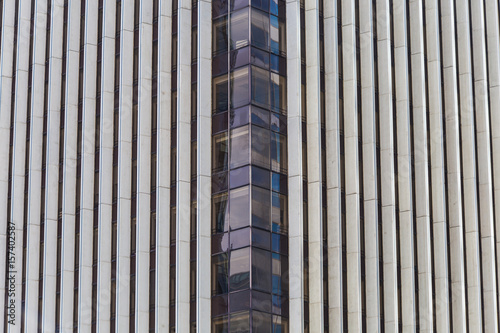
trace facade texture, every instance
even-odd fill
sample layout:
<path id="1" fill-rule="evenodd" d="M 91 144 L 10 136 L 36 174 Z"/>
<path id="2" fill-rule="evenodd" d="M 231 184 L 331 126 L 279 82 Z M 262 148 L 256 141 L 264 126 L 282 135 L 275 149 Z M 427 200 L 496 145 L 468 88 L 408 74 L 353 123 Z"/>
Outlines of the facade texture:
<path id="1" fill-rule="evenodd" d="M 500 12 L 497 0 L 0 0 L 0 298 L 4 311 L 0 318 L 0 332 L 211 332 L 215 333 L 378 332 L 499 332 L 500 311 Z"/>

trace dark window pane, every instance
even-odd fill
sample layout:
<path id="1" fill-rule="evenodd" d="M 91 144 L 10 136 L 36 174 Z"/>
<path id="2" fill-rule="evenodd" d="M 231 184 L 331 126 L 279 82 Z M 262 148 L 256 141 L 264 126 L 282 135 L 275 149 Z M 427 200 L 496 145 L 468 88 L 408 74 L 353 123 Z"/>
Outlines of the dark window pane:
<path id="1" fill-rule="evenodd" d="M 289 332 L 288 319 L 280 316 L 273 315 L 272 324 L 272 333 L 287 333 Z M 305 327 L 304 332 L 306 332 L 306 328 Z"/>
<path id="2" fill-rule="evenodd" d="M 221 171 L 223 170 L 227 170 L 228 166 L 228 150 L 227 133 L 225 132 L 220 134 L 213 136 L 212 159 L 212 168 L 213 172 Z"/>
<path id="3" fill-rule="evenodd" d="M 235 49 L 244 47 L 244 46 L 248 45 L 249 31 L 249 17 L 248 10 L 247 8 L 237 11 L 231 14 L 231 26 L 230 30 L 231 40 L 231 49 Z"/>
<path id="4" fill-rule="evenodd" d="M 280 50 L 279 29 L 278 17 L 271 15 L 270 18 L 270 32 L 271 42 L 270 40 L 271 48 L 271 52 L 275 54 L 279 54 Z"/>
<path id="5" fill-rule="evenodd" d="M 272 235 L 272 250 L 273 252 L 277 252 L 283 254 L 288 254 L 288 247 L 287 236 L 274 233 Z"/>
<path id="6" fill-rule="evenodd" d="M 272 192 L 272 228 L 273 232 L 283 233 L 287 233 L 288 227 L 288 216 L 287 201 L 287 197 L 283 195 Z"/>
<path id="7" fill-rule="evenodd" d="M 213 174 L 212 175 L 212 193 L 218 193 L 223 191 L 227 191 L 228 187 L 228 180 L 227 173 L 228 172 L 225 171 Z"/>
<path id="8" fill-rule="evenodd" d="M 227 16 L 213 21 L 213 36 L 212 40 L 213 44 L 213 48 L 212 52 L 215 54 L 226 52 L 228 47 L 227 21 Z"/>
<path id="9" fill-rule="evenodd" d="M 260 67 L 264 67 L 265 69 L 269 69 L 269 53 L 256 48 L 252 48 L 251 51 L 251 55 L 250 57 L 251 63 Z"/>
<path id="10" fill-rule="evenodd" d="M 233 128 L 248 124 L 249 120 L 249 115 L 248 117 L 249 112 L 249 108 L 250 107 L 246 106 L 235 110 L 231 110 L 230 113 L 230 127 Z"/>
<path id="11" fill-rule="evenodd" d="M 279 132 L 286 135 L 287 131 L 287 120 L 286 116 L 277 114 L 275 113 L 271 113 L 271 130 L 278 132 Z"/>
<path id="12" fill-rule="evenodd" d="M 288 283 L 287 285 L 288 277 L 287 278 L 288 270 L 288 264 L 287 257 L 274 253 L 272 255 L 272 271 L 273 287 L 273 291 L 272 289 L 273 294 L 282 295 L 286 295 L 288 291 Z"/>
<path id="13" fill-rule="evenodd" d="M 271 292 L 271 276 L 270 272 L 271 266 L 271 253 L 267 251 L 259 249 L 254 248 L 252 251 L 252 288 L 260 290 L 267 292 Z"/>
<path id="14" fill-rule="evenodd" d="M 252 38 L 252 45 L 256 46 L 263 49 L 268 50 L 269 48 L 269 17 L 267 14 L 257 10 L 252 10 L 251 30 Z"/>
<path id="15" fill-rule="evenodd" d="M 264 107 L 268 107 L 269 103 L 269 72 L 265 70 L 256 67 L 252 67 L 252 76 L 251 80 L 252 92 L 252 102 L 253 102 Z"/>
<path id="16" fill-rule="evenodd" d="M 230 294 L 230 312 L 234 313 L 235 312 L 244 310 L 248 310 L 250 307 L 250 290 L 239 292 Z"/>
<path id="17" fill-rule="evenodd" d="M 283 76 L 286 76 L 286 58 L 284 58 L 274 54 L 270 54 L 271 64 L 271 70 L 278 73 Z"/>
<path id="18" fill-rule="evenodd" d="M 235 71 L 231 73 L 231 107 L 235 108 L 243 106 L 249 103 L 249 80 L 248 75 L 249 70 L 248 67 L 244 67 Z"/>
<path id="19" fill-rule="evenodd" d="M 271 0 L 270 3 L 270 13 L 273 15 L 278 15 L 278 0 Z"/>
<path id="20" fill-rule="evenodd" d="M 228 79 L 227 75 L 223 75 L 213 79 L 213 107 L 216 112 L 222 112 L 228 110 Z"/>
<path id="21" fill-rule="evenodd" d="M 244 185 L 248 185 L 249 183 L 249 167 L 247 166 L 245 167 L 230 171 L 230 188 L 236 188 Z"/>
<path id="22" fill-rule="evenodd" d="M 262 10 L 267 12 L 269 9 L 269 0 L 252 0 L 251 2 L 253 7 L 258 8 Z"/>
<path id="23" fill-rule="evenodd" d="M 250 245 L 250 233 L 251 229 L 249 228 L 243 228 L 245 229 L 241 229 L 234 231 L 233 230 L 230 234 L 230 249 L 232 250 L 248 246 Z"/>
<path id="24" fill-rule="evenodd" d="M 212 301 L 211 302 L 212 306 L 211 311 L 212 309 L 212 315 L 215 316 L 228 313 L 228 296 L 226 295 L 222 295 L 220 296 L 212 297 Z M 218 319 L 214 319 L 215 322 Z"/>
<path id="25" fill-rule="evenodd" d="M 249 333 L 250 331 L 250 327 L 249 312 L 242 312 L 244 313 L 233 314 L 231 315 L 230 322 L 231 323 L 230 328 L 230 333 Z"/>
<path id="26" fill-rule="evenodd" d="M 249 52 L 250 54 L 250 50 L 249 46 L 244 48 L 235 50 L 231 52 L 230 62 L 231 66 L 231 70 L 232 70 L 241 66 L 249 64 L 250 57 Z"/>
<path id="27" fill-rule="evenodd" d="M 251 120 L 252 124 L 254 124 L 258 125 L 262 127 L 269 128 L 269 118 L 270 112 L 266 110 L 253 106 L 252 105 L 251 112 Z"/>
<path id="28" fill-rule="evenodd" d="M 267 170 L 262 169 L 257 167 L 252 167 L 252 184 L 255 185 L 269 189 L 270 187 L 270 172 Z"/>
<path id="29" fill-rule="evenodd" d="M 223 14 L 227 13 L 228 9 L 228 1 L 226 0 L 215 0 L 213 1 L 212 2 L 212 17 L 217 17 Z"/>
<path id="30" fill-rule="evenodd" d="M 241 290 L 249 288 L 250 274 L 250 247 L 247 248 L 231 251 L 230 256 L 230 279 L 229 277 L 231 291 Z"/>
<path id="31" fill-rule="evenodd" d="M 271 177 L 272 177 L 272 190 L 286 195 L 287 193 L 287 176 L 282 174 L 277 173 L 273 173 Z"/>
<path id="32" fill-rule="evenodd" d="M 286 54 L 286 25 L 284 20 L 279 20 L 279 36 L 280 51 L 282 55 Z"/>
<path id="33" fill-rule="evenodd" d="M 286 137 L 277 133 L 271 133 L 271 167 L 273 171 L 281 172 L 280 171 L 286 172 L 287 168 L 287 156 Z"/>
<path id="34" fill-rule="evenodd" d="M 214 295 L 223 294 L 228 292 L 228 267 L 227 254 L 223 253 L 218 255 L 212 256 L 212 291 Z"/>
<path id="35" fill-rule="evenodd" d="M 253 290 L 255 291 L 252 291 L 252 309 L 258 310 L 260 311 L 271 312 L 272 310 L 271 296 L 270 294 L 257 291 Z"/>
<path id="36" fill-rule="evenodd" d="M 236 189 L 230 191 L 230 226 L 232 230 L 244 227 L 249 226 L 250 209 L 249 198 L 249 187 L 248 186 Z"/>
<path id="37" fill-rule="evenodd" d="M 230 148 L 231 146 L 230 155 L 230 167 L 231 169 L 248 164 L 249 162 L 249 147 L 248 126 L 246 126 L 231 130 L 231 135 Z"/>
<path id="38" fill-rule="evenodd" d="M 226 316 L 222 316 L 224 317 L 214 318 L 212 321 L 212 333 L 228 333 L 228 317 Z"/>
<path id="39" fill-rule="evenodd" d="M 252 126 L 252 163 L 256 165 L 261 166 L 265 168 L 269 168 L 270 162 L 270 155 L 269 157 L 270 149 L 270 131 L 256 126 Z"/>
<path id="40" fill-rule="evenodd" d="M 257 247 L 259 247 L 268 250 L 270 249 L 270 232 L 255 228 L 253 228 L 252 231 L 252 246 Z"/>
<path id="41" fill-rule="evenodd" d="M 228 230 L 228 226 L 227 219 L 228 221 L 227 210 L 228 206 L 227 205 L 227 193 L 222 193 L 224 194 L 215 195 L 212 200 L 212 228 L 214 232 L 218 233 L 223 232 Z"/>
<path id="42" fill-rule="evenodd" d="M 226 252 L 228 249 L 228 237 L 229 239 L 228 233 L 219 233 L 221 234 L 217 234 L 213 235 L 211 240 L 212 244 L 212 253 L 214 254 L 222 252 Z"/>
<path id="43" fill-rule="evenodd" d="M 231 0 L 231 11 L 234 11 L 245 7 L 249 5 L 249 0 Z"/>
<path id="44" fill-rule="evenodd" d="M 224 53 L 218 55 L 214 57 L 213 56 L 212 67 L 212 75 L 215 76 L 228 72 L 228 54 L 224 52 Z"/>
<path id="45" fill-rule="evenodd" d="M 256 187 L 252 187 L 252 226 L 259 227 L 268 230 L 270 229 L 270 191 Z"/>
<path id="46" fill-rule="evenodd" d="M 252 311 L 252 332 L 255 333 L 267 333 L 271 331 L 271 314 L 264 313 L 256 311 Z"/>
<path id="47" fill-rule="evenodd" d="M 274 73 L 271 73 L 271 107 L 273 111 L 277 111 L 286 110 L 286 79 Z"/>
<path id="48" fill-rule="evenodd" d="M 228 126 L 228 114 L 229 113 L 225 112 L 223 113 L 214 115 L 212 118 L 212 133 L 214 134 L 227 130 Z"/>

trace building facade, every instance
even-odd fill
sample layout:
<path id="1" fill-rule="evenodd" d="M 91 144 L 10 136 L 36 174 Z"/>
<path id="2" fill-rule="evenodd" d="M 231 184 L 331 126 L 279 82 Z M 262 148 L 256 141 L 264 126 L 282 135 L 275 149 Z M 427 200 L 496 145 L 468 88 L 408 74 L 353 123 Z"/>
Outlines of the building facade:
<path id="1" fill-rule="evenodd" d="M 0 299 L 4 308 L 0 326 L 4 332 L 274 332 L 499 332 L 500 308 L 500 12 L 497 0 L 0 0 Z"/>

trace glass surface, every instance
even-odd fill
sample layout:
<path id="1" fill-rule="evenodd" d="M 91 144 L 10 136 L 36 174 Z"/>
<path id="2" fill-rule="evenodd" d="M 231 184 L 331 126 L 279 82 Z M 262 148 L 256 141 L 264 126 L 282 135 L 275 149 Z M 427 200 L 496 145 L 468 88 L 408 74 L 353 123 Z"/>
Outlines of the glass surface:
<path id="1" fill-rule="evenodd" d="M 286 116 L 280 115 L 275 113 L 271 113 L 271 130 L 279 132 L 286 135 L 287 131 L 287 120 Z"/>
<path id="2" fill-rule="evenodd" d="M 270 13 L 273 15 L 278 15 L 278 0 L 271 0 L 270 3 Z"/>
<path id="3" fill-rule="evenodd" d="M 248 117 L 249 112 L 249 108 L 250 107 L 246 106 L 241 108 L 233 110 L 230 111 L 230 127 L 233 128 L 248 124 L 249 120 L 249 115 Z"/>
<path id="4" fill-rule="evenodd" d="M 249 187 L 247 186 L 245 187 L 236 189 L 230 191 L 229 199 L 230 201 L 230 226 L 232 230 L 244 227 L 249 226 L 250 222 L 249 220 L 250 214 L 250 210 Z"/>
<path id="5" fill-rule="evenodd" d="M 268 190 L 253 186 L 252 189 L 252 226 L 262 228 L 268 230 L 270 229 L 270 191 Z"/>
<path id="6" fill-rule="evenodd" d="M 288 291 L 288 264 L 287 257 L 280 255 L 276 253 L 272 253 L 272 278 L 273 288 L 272 293 L 278 295 L 285 295 Z"/>
<path id="7" fill-rule="evenodd" d="M 279 24 L 278 19 L 276 16 L 272 15 L 270 17 L 270 40 L 271 52 L 275 54 L 279 54 L 280 50 L 280 45 Z"/>
<path id="8" fill-rule="evenodd" d="M 268 189 L 270 188 L 270 172 L 267 170 L 262 169 L 254 166 L 253 168 L 252 166 L 252 184 L 255 185 Z"/>
<path id="9" fill-rule="evenodd" d="M 212 319 L 212 333 L 228 333 L 228 316 L 222 316 L 224 317 L 220 317 Z"/>
<path id="10" fill-rule="evenodd" d="M 230 151 L 230 167 L 231 169 L 248 164 L 249 162 L 249 139 L 248 126 L 244 126 L 233 130 L 231 130 Z"/>
<path id="11" fill-rule="evenodd" d="M 236 49 L 244 47 L 248 45 L 249 41 L 249 17 L 248 8 L 246 8 L 235 12 L 231 14 L 231 26 L 230 30 L 231 42 L 231 49 Z"/>
<path id="12" fill-rule="evenodd" d="M 224 295 L 212 297 L 211 302 L 211 306 L 212 316 L 217 316 L 219 315 L 228 313 L 228 298 L 227 294 L 225 295 Z M 213 319 L 216 320 L 218 319 Z"/>
<path id="13" fill-rule="evenodd" d="M 286 58 L 282 57 L 279 56 L 275 54 L 271 54 L 270 56 L 271 62 L 270 60 L 271 66 L 271 70 L 278 73 L 283 76 L 286 76 Z"/>
<path id="14" fill-rule="evenodd" d="M 252 246 L 257 247 L 259 247 L 268 250 L 270 249 L 270 235 L 271 235 L 269 231 L 261 230 L 262 229 L 253 228 L 252 231 Z"/>
<path id="15" fill-rule="evenodd" d="M 266 110 L 253 106 L 252 105 L 251 112 L 251 120 L 252 124 L 255 124 L 265 128 L 269 128 L 269 118 L 270 112 Z"/>
<path id="16" fill-rule="evenodd" d="M 271 296 L 270 294 L 257 291 L 253 290 L 252 293 L 252 309 L 258 310 L 260 311 L 271 312 L 272 310 L 272 303 Z"/>
<path id="17" fill-rule="evenodd" d="M 230 4 L 231 6 L 231 11 L 234 11 L 245 7 L 249 5 L 249 0 L 231 0 Z"/>
<path id="18" fill-rule="evenodd" d="M 213 235 L 211 240 L 212 246 L 212 253 L 214 254 L 222 252 L 226 252 L 228 249 L 228 241 L 229 237 L 228 233 L 219 233 L 221 234 L 217 234 Z"/>
<path id="19" fill-rule="evenodd" d="M 280 51 L 282 55 L 286 54 L 286 25 L 284 20 L 279 20 L 279 28 L 280 42 L 279 40 Z M 285 9 L 286 8 L 283 8 L 283 12 Z"/>
<path id="20" fill-rule="evenodd" d="M 265 50 L 268 50 L 269 46 L 269 15 L 261 11 L 253 9 L 252 11 L 251 30 L 251 42 L 253 46 L 256 46 Z"/>
<path id="21" fill-rule="evenodd" d="M 226 0 L 213 0 L 212 3 L 212 17 L 217 17 L 226 13 L 227 13 L 228 9 L 228 1 Z"/>
<path id="22" fill-rule="evenodd" d="M 228 114 L 229 113 L 225 112 L 223 113 L 217 114 L 212 117 L 212 133 L 214 134 L 227 130 L 228 124 Z"/>
<path id="23" fill-rule="evenodd" d="M 230 312 L 234 313 L 235 312 L 244 310 L 248 310 L 250 307 L 250 290 L 246 290 L 241 292 L 231 293 L 229 297 L 230 299 Z"/>
<path id="24" fill-rule="evenodd" d="M 215 172 L 225 170 L 227 170 L 228 166 L 228 146 L 227 133 L 226 132 L 213 136 L 212 157 L 212 171 Z"/>
<path id="25" fill-rule="evenodd" d="M 230 249 L 232 250 L 245 247 L 250 245 L 250 228 L 243 228 L 245 229 L 241 229 L 234 231 L 233 230 L 230 234 Z"/>
<path id="26" fill-rule="evenodd" d="M 287 193 L 287 176 L 282 174 L 277 173 L 273 173 L 271 177 L 272 181 L 272 190 L 286 195 Z"/>
<path id="27" fill-rule="evenodd" d="M 287 156 L 286 137 L 277 133 L 271 132 L 271 166 L 272 170 L 278 172 L 287 170 Z"/>
<path id="28" fill-rule="evenodd" d="M 228 53 L 224 52 L 212 58 L 212 76 L 216 76 L 228 72 Z"/>
<path id="29" fill-rule="evenodd" d="M 247 166 L 245 167 L 239 168 L 235 170 L 231 170 L 230 173 L 230 187 L 231 189 L 239 187 L 244 185 L 248 185 L 249 183 L 249 167 Z"/>
<path id="30" fill-rule="evenodd" d="M 268 107 L 269 103 L 269 72 L 265 70 L 256 67 L 252 67 L 251 79 L 252 95 L 252 102 L 253 102 L 264 107 Z"/>
<path id="31" fill-rule="evenodd" d="M 272 239 L 272 250 L 273 252 L 277 252 L 283 254 L 288 254 L 288 247 L 287 236 L 279 234 L 273 233 L 271 237 Z"/>
<path id="32" fill-rule="evenodd" d="M 231 52 L 230 61 L 231 66 L 231 70 L 242 66 L 245 65 L 249 64 L 250 57 L 249 52 L 250 54 L 250 47 L 246 47 L 244 48 L 235 50 Z"/>
<path id="33" fill-rule="evenodd" d="M 272 324 L 272 333 L 287 333 L 289 332 L 288 323 L 288 319 L 280 316 L 273 315 Z M 306 332 L 306 328 L 305 326 L 304 332 Z"/>
<path id="34" fill-rule="evenodd" d="M 212 193 L 218 193 L 223 191 L 227 191 L 228 187 L 228 175 L 227 171 L 223 171 L 221 172 L 212 174 Z"/>
<path id="35" fill-rule="evenodd" d="M 252 332 L 255 333 L 269 333 L 271 329 L 271 314 L 264 313 L 256 311 L 252 311 Z"/>
<path id="36" fill-rule="evenodd" d="M 253 0 L 251 1 L 252 7 L 258 8 L 262 10 L 267 12 L 269 9 L 269 0 Z"/>
<path id="37" fill-rule="evenodd" d="M 213 36 L 212 40 L 213 46 L 212 44 L 213 49 L 212 51 L 215 55 L 227 51 L 228 47 L 228 43 L 227 22 L 227 16 L 213 21 Z"/>
<path id="38" fill-rule="evenodd" d="M 212 256 L 212 291 L 215 295 L 227 293 L 228 291 L 228 262 L 226 253 L 216 255 Z"/>
<path id="39" fill-rule="evenodd" d="M 273 232 L 286 233 L 288 229 L 288 220 L 287 197 L 281 194 L 273 192 L 272 195 L 272 228 Z"/>
<path id="40" fill-rule="evenodd" d="M 232 314 L 230 318 L 230 333 L 249 333 L 250 331 L 250 320 L 249 312 L 244 312 L 242 313 Z"/>
<path id="41" fill-rule="evenodd" d="M 271 253 L 267 251 L 255 248 L 252 248 L 252 288 L 267 292 L 271 292 L 271 276 L 270 272 L 271 266 Z"/>
<path id="42" fill-rule="evenodd" d="M 250 247 L 237 250 L 232 250 L 230 254 L 230 269 L 229 282 L 231 291 L 241 290 L 249 288 L 250 276 Z"/>
<path id="43" fill-rule="evenodd" d="M 269 53 L 253 47 L 252 46 L 250 58 L 251 63 L 260 67 L 262 67 L 266 69 L 269 69 Z"/>
<path id="44" fill-rule="evenodd" d="M 228 230 L 228 222 L 227 224 L 228 216 L 227 211 L 228 207 L 227 202 L 227 193 L 224 193 L 213 196 L 212 201 L 212 228 L 214 232 L 218 233 L 223 232 Z"/>
<path id="45" fill-rule="evenodd" d="M 249 103 L 249 80 L 248 76 L 249 68 L 247 67 L 243 67 L 231 73 L 231 108 L 237 108 L 243 106 Z"/>
<path id="46" fill-rule="evenodd" d="M 270 79 L 271 87 L 271 107 L 273 111 L 278 111 L 286 109 L 286 79 L 283 77 L 275 73 L 271 73 L 271 81 Z"/>
<path id="47" fill-rule="evenodd" d="M 270 131 L 256 126 L 252 126 L 252 164 L 264 167 L 265 168 L 269 168 L 270 162 Z"/>
<path id="48" fill-rule="evenodd" d="M 228 76 L 224 74 L 224 75 L 217 77 L 213 79 L 213 109 L 217 112 L 222 112 L 228 110 Z"/>

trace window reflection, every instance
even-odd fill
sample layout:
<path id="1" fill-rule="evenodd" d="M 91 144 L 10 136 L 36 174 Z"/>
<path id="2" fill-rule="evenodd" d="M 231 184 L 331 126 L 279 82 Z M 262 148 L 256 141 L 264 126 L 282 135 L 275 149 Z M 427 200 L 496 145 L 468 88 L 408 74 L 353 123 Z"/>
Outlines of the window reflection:
<path id="1" fill-rule="evenodd" d="M 274 111 L 286 110 L 286 80 L 285 78 L 274 73 L 271 73 L 271 106 Z"/>
<path id="2" fill-rule="evenodd" d="M 233 130 L 231 130 L 230 151 L 230 167 L 231 169 L 248 164 L 249 160 L 249 149 L 248 126 L 244 126 Z"/>
<path id="3" fill-rule="evenodd" d="M 252 67 L 252 77 L 251 81 L 252 91 L 252 102 L 253 102 L 266 108 L 269 104 L 269 72 L 265 70 L 256 67 Z"/>
<path id="4" fill-rule="evenodd" d="M 252 45 L 256 46 L 263 49 L 268 50 L 269 46 L 269 16 L 265 13 L 258 10 L 252 10 L 251 31 L 252 41 Z"/>
<path id="5" fill-rule="evenodd" d="M 231 27 L 230 32 L 231 38 L 231 49 L 237 49 L 248 45 L 249 39 L 249 19 L 248 8 L 246 8 L 235 12 L 231 14 L 231 23 L 230 21 Z"/>
<path id="6" fill-rule="evenodd" d="M 249 333 L 250 331 L 250 321 L 249 312 L 242 312 L 244 313 L 233 314 L 231 315 L 230 324 L 230 333 Z"/>
<path id="7" fill-rule="evenodd" d="M 227 193 L 222 193 L 224 194 L 215 195 L 212 200 L 212 229 L 217 233 L 223 232 L 228 230 L 227 215 Z"/>
<path id="8" fill-rule="evenodd" d="M 228 110 L 228 75 L 223 75 L 213 79 L 213 107 L 216 112 L 222 112 Z"/>
<path id="9" fill-rule="evenodd" d="M 229 198 L 230 202 L 230 226 L 232 230 L 244 227 L 249 226 L 250 214 L 250 210 L 249 187 L 247 186 L 245 187 L 232 190 L 231 189 Z"/>
<path id="10" fill-rule="evenodd" d="M 213 172 L 224 171 L 222 170 L 227 170 L 228 164 L 228 149 L 227 134 L 226 132 L 213 136 L 212 155 L 212 166 Z"/>
<path id="11" fill-rule="evenodd" d="M 272 170 L 278 172 L 287 170 L 287 157 L 286 136 L 276 133 L 271 133 L 271 164 Z"/>
<path id="12" fill-rule="evenodd" d="M 213 36 L 212 40 L 213 44 L 213 48 L 212 53 L 217 54 L 227 51 L 228 45 L 227 21 L 227 16 L 213 21 Z"/>
<path id="13" fill-rule="evenodd" d="M 241 290 L 249 288 L 250 276 L 250 247 L 237 250 L 232 250 L 230 254 L 230 275 L 229 279 L 230 283 L 230 290 L 232 291 Z"/>
<path id="14" fill-rule="evenodd" d="M 249 85 L 248 70 L 249 72 L 248 66 L 234 71 L 231 74 L 231 107 L 234 108 L 240 107 L 248 104 L 249 98 Z"/>
<path id="15" fill-rule="evenodd" d="M 252 311 L 252 332 L 259 333 L 266 333 L 270 332 L 271 328 L 271 314 L 264 313 L 256 311 Z"/>
<path id="16" fill-rule="evenodd" d="M 262 228 L 268 230 L 270 229 L 270 191 L 254 186 L 252 188 L 252 226 Z"/>
<path id="17" fill-rule="evenodd" d="M 228 262 L 226 252 L 218 255 L 212 256 L 212 290 L 215 295 L 219 294 L 223 294 L 228 292 Z"/>
<path id="18" fill-rule="evenodd" d="M 212 321 L 212 333 L 228 333 L 228 316 L 224 316 L 222 317 L 214 318 Z"/>
<path id="19" fill-rule="evenodd" d="M 268 130 L 261 128 L 257 126 L 252 126 L 252 163 L 256 165 L 261 166 L 265 168 L 269 168 L 270 162 L 270 133 Z"/>
<path id="20" fill-rule="evenodd" d="M 273 192 L 272 195 L 272 228 L 273 232 L 286 233 L 288 228 L 288 216 L 287 201 L 287 197 L 281 194 Z"/>
<path id="21" fill-rule="evenodd" d="M 271 277 L 270 273 L 271 265 L 271 253 L 267 251 L 259 249 L 254 248 L 252 251 L 252 288 L 267 292 L 271 292 Z"/>

